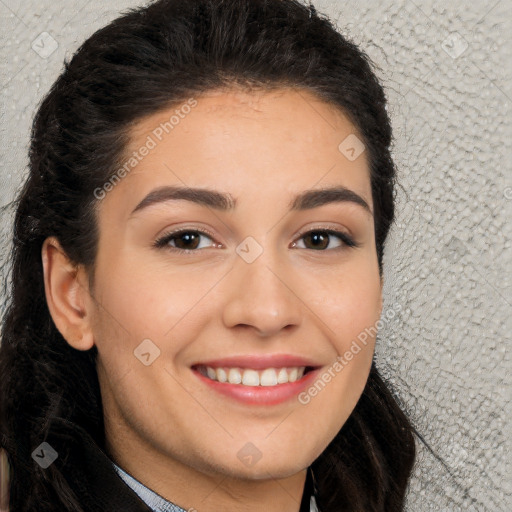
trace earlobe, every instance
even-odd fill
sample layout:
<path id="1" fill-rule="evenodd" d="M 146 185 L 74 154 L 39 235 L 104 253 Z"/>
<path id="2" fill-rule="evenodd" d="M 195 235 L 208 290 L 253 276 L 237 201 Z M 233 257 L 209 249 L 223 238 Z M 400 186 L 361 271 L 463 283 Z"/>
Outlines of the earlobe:
<path id="1" fill-rule="evenodd" d="M 46 301 L 53 320 L 58 330 L 70 345 L 77 350 L 88 350 L 94 346 L 94 339 L 90 323 L 91 315 L 90 308 L 91 304 L 85 271 L 82 267 L 78 267 L 71 262 L 55 237 L 49 237 L 44 241 L 41 254 L 43 266 Z"/>

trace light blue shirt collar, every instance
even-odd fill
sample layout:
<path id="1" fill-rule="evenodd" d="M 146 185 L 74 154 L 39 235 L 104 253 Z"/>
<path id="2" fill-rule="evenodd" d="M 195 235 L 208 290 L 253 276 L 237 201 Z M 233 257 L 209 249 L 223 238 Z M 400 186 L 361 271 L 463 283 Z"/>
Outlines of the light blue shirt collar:
<path id="1" fill-rule="evenodd" d="M 151 508 L 153 512 L 192 512 L 196 509 L 191 508 L 187 511 L 178 506 L 173 504 L 145 486 L 123 470 L 114 463 L 112 464 L 119 475 L 124 481 L 139 497 L 143 501 Z M 310 512 L 318 512 L 315 497 L 311 495 L 310 506 Z"/>
<path id="2" fill-rule="evenodd" d="M 187 511 L 176 505 L 175 505 L 145 486 L 140 482 L 127 473 L 114 463 L 113 464 L 115 469 L 123 480 L 139 497 L 154 512 L 191 512 L 195 509 L 190 509 Z"/>

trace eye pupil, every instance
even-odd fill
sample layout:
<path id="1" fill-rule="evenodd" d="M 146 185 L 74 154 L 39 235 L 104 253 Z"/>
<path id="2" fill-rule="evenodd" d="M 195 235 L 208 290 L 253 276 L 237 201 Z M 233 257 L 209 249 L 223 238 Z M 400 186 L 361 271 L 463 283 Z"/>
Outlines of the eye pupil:
<path id="1" fill-rule="evenodd" d="M 313 247 L 316 248 L 326 248 L 328 245 L 329 241 L 328 237 L 328 233 L 321 231 L 317 231 L 309 234 L 304 237 L 306 241 L 307 240 L 309 239 L 314 242 L 313 243 Z"/>
<path id="2" fill-rule="evenodd" d="M 176 247 L 184 249 L 193 249 L 197 248 L 199 239 L 199 235 L 197 233 L 189 232 L 183 232 L 180 236 L 175 238 Z M 183 247 L 182 242 L 185 242 Z M 187 242 L 192 242 L 191 244 Z M 193 242 L 197 242 L 194 244 Z"/>

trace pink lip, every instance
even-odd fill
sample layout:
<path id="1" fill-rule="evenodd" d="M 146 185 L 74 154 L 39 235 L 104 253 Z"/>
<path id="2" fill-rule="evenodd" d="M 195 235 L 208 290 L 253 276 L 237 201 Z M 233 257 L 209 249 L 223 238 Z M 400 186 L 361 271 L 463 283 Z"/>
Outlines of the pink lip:
<path id="1" fill-rule="evenodd" d="M 319 373 L 319 369 L 306 373 L 300 380 L 290 383 L 279 384 L 275 386 L 248 386 L 237 384 L 222 383 L 217 381 L 212 380 L 195 370 L 194 373 L 201 381 L 215 391 L 243 403 L 253 405 L 276 405 L 284 402 L 296 396 L 311 384 Z"/>
<path id="2" fill-rule="evenodd" d="M 209 366 L 213 368 L 226 367 L 232 368 L 237 367 L 239 368 L 259 370 L 269 368 L 298 367 L 319 367 L 321 365 L 303 357 L 287 354 L 271 354 L 267 355 L 260 355 L 238 356 L 206 361 L 202 361 L 194 364 L 193 367 L 201 365 L 204 366 Z"/>

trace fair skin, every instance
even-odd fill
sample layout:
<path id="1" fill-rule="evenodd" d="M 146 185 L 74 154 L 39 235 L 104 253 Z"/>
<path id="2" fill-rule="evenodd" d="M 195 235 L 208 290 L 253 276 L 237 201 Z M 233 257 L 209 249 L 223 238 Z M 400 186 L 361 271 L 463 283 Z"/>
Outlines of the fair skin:
<path id="1" fill-rule="evenodd" d="M 217 391 L 198 377 L 195 364 L 233 356 L 290 355 L 308 359 L 319 376 L 347 351 L 360 333 L 377 322 L 382 310 L 382 287 L 375 248 L 372 196 L 366 152 L 351 162 L 337 147 L 355 128 L 342 113 L 303 90 L 283 89 L 263 92 L 217 91 L 198 97 L 196 106 L 98 203 L 99 245 L 92 290 L 84 269 L 71 265 L 55 238 L 46 239 L 42 252 L 47 302 L 56 326 L 68 342 L 78 350 L 98 349 L 97 367 L 103 402 L 109 456 L 122 468 L 162 496 L 186 509 L 194 507 L 198 512 L 233 511 L 298 512 L 307 468 L 320 455 L 351 414 L 366 383 L 374 350 L 374 338 L 305 405 L 294 396 L 278 403 L 247 403 Z M 159 202 L 131 212 L 149 192 L 160 186 L 199 187 L 228 194 L 237 201 L 234 209 L 224 211 L 182 199 Z M 289 210 L 289 204 L 299 193 L 336 186 L 348 188 L 366 201 L 370 211 L 353 201 L 337 201 L 302 210 Z M 176 107 L 145 118 L 133 128 L 130 151 L 141 147 L 159 124 L 169 120 Z M 181 234 L 159 249 L 152 246 L 161 236 L 178 229 L 194 233 L 206 229 L 195 244 L 178 245 Z M 133 352 L 147 338 L 161 351 L 151 365 L 142 364 Z M 264 251 L 249 264 L 235 250 L 248 237 L 252 237 Z M 330 229 L 347 234 L 360 245 L 351 248 L 335 235 L 324 235 L 318 249 L 307 233 Z M 261 457 L 253 464 L 244 463 L 238 451 L 254 445 Z M 187 254 L 175 252 L 176 247 L 191 248 Z"/>

